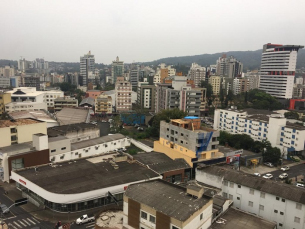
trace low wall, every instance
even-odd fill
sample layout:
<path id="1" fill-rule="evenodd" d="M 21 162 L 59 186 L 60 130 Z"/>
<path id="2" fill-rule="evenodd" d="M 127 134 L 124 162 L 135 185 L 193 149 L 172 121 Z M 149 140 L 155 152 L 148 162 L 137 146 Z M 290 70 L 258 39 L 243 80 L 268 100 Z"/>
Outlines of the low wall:
<path id="1" fill-rule="evenodd" d="M 153 150 L 154 149 L 150 147 L 141 142 L 137 141 L 134 139 L 130 138 L 131 143 L 135 145 L 137 147 L 145 151 L 146 152 L 152 152 Z"/>

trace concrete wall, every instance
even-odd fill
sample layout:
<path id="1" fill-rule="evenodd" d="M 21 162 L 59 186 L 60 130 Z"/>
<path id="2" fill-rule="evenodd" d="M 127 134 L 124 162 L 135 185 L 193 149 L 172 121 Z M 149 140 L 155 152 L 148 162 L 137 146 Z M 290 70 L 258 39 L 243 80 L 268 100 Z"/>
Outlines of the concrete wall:
<path id="1" fill-rule="evenodd" d="M 137 141 L 134 139 L 130 138 L 130 142 L 136 146 L 137 147 L 141 149 L 146 152 L 152 152 L 154 149 L 148 146 L 141 142 Z"/>
<path id="2" fill-rule="evenodd" d="M 51 142 L 49 142 L 50 157 L 52 154 L 52 156 L 65 153 L 71 152 L 71 144 L 70 139 L 62 139 L 62 140 Z"/>
<path id="3" fill-rule="evenodd" d="M 1 128 L 0 129 L 0 147 L 3 147 L 11 145 L 11 136 L 10 127 L 3 127 Z"/>
<path id="4" fill-rule="evenodd" d="M 93 129 L 86 129 L 82 131 L 77 131 L 69 132 L 64 136 L 71 140 L 71 143 L 87 140 L 100 137 L 100 131 L 98 127 L 97 127 Z"/>
<path id="5" fill-rule="evenodd" d="M 21 125 L 16 127 L 17 129 L 17 133 L 18 143 L 22 143 L 32 141 L 32 135 L 38 133 L 47 134 L 47 124 L 44 122 L 40 122 L 38 123 L 26 125 Z"/>

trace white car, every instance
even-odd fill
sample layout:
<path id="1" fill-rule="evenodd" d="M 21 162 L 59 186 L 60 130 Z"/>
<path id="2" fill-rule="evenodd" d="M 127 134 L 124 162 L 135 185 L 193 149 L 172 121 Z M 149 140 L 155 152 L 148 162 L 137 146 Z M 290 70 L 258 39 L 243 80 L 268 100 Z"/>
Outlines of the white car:
<path id="1" fill-rule="evenodd" d="M 280 169 L 283 171 L 287 171 L 291 168 L 289 166 L 285 166 Z"/>
<path id="2" fill-rule="evenodd" d="M 259 176 L 260 178 L 261 174 L 259 173 L 254 173 L 255 176 Z"/>
<path id="3" fill-rule="evenodd" d="M 279 176 L 280 179 L 284 179 L 288 177 L 288 174 L 287 173 L 283 173 L 280 175 Z"/>
<path id="4" fill-rule="evenodd" d="M 305 188 L 305 185 L 300 183 L 298 183 L 297 182 L 296 187 Z"/>
<path id="5" fill-rule="evenodd" d="M 268 179 L 274 178 L 273 177 L 273 175 L 271 174 L 266 174 L 262 177 Z"/>

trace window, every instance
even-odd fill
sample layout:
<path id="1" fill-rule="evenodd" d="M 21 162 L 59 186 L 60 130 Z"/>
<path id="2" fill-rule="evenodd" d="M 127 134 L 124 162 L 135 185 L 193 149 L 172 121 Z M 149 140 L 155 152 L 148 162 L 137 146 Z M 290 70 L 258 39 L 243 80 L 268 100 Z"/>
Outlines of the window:
<path id="1" fill-rule="evenodd" d="M 249 192 L 250 194 L 254 195 L 254 189 L 250 189 Z"/>
<path id="2" fill-rule="evenodd" d="M 263 205 L 259 205 L 259 210 L 265 211 L 264 210 L 264 206 Z"/>
<path id="3" fill-rule="evenodd" d="M 248 202 L 248 206 L 253 207 L 253 203 L 254 202 L 250 201 Z"/>
<path id="4" fill-rule="evenodd" d="M 279 200 L 281 198 L 277 197 L 276 196 L 276 200 Z"/>
<path id="5" fill-rule="evenodd" d="M 281 223 L 279 223 L 279 226 L 282 227 L 284 225 Z"/>
<path id="6" fill-rule="evenodd" d="M 61 155 L 63 156 L 60 156 L 60 159 L 64 159 L 65 155 Z"/>
<path id="7" fill-rule="evenodd" d="M 200 216 L 200 220 L 204 219 L 203 218 L 203 213 L 201 213 Z"/>
<path id="8" fill-rule="evenodd" d="M 51 149 L 51 153 L 56 152 L 56 149 L 53 149 L 52 151 Z"/>
<path id="9" fill-rule="evenodd" d="M 183 132 L 182 134 L 181 132 L 181 136 L 184 136 Z"/>
<path id="10" fill-rule="evenodd" d="M 237 197 L 237 200 L 240 200 L 240 197 Z"/>
<path id="11" fill-rule="evenodd" d="M 224 181 L 224 185 L 227 186 L 228 186 L 228 181 Z"/>
<path id="12" fill-rule="evenodd" d="M 278 210 L 274 210 L 274 213 L 278 213 Z"/>
<path id="13" fill-rule="evenodd" d="M 142 218 L 146 220 L 147 220 L 147 213 L 142 211 L 141 212 L 141 218 Z"/>
<path id="14" fill-rule="evenodd" d="M 179 229 L 179 228 L 173 225 L 172 224 L 172 229 Z"/>
<path id="15" fill-rule="evenodd" d="M 238 188 L 241 188 L 241 185 L 238 185 Z"/>
<path id="16" fill-rule="evenodd" d="M 11 161 L 12 169 L 13 170 L 17 169 L 24 168 L 24 159 L 22 158 L 18 158 L 20 159 L 16 159 Z"/>
<path id="17" fill-rule="evenodd" d="M 300 223 L 300 218 L 299 217 L 295 217 L 294 220 L 294 222 L 299 223 Z"/>
<path id="18" fill-rule="evenodd" d="M 301 210 L 302 208 L 302 204 L 298 203 L 296 203 L 296 209 Z"/>
<path id="19" fill-rule="evenodd" d="M 263 192 L 261 192 L 260 195 L 261 198 L 265 198 L 265 193 Z"/>
<path id="20" fill-rule="evenodd" d="M 234 183 L 232 182 L 230 182 L 230 187 L 233 188 L 234 188 Z"/>
<path id="21" fill-rule="evenodd" d="M 65 150 L 66 148 L 67 147 L 63 147 L 62 149 L 61 147 L 61 150 Z"/>
<path id="22" fill-rule="evenodd" d="M 285 199 L 282 199 L 282 202 L 285 202 Z"/>
<path id="23" fill-rule="evenodd" d="M 233 200 L 233 195 L 229 194 L 229 199 L 232 200 Z"/>
<path id="24" fill-rule="evenodd" d="M 150 222 L 155 224 L 156 220 L 156 218 L 154 216 L 150 215 L 149 220 Z"/>
<path id="25" fill-rule="evenodd" d="M 284 212 L 280 212 L 280 215 L 284 215 Z"/>
<path id="26" fill-rule="evenodd" d="M 223 192 L 223 197 L 226 198 L 227 198 L 227 193 Z"/>

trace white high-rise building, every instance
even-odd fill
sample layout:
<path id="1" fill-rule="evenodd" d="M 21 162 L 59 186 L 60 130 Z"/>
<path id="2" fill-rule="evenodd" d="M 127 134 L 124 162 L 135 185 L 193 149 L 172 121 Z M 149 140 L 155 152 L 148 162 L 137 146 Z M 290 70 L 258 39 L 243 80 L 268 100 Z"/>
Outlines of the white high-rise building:
<path id="1" fill-rule="evenodd" d="M 94 75 L 95 67 L 95 59 L 94 55 L 91 54 L 91 51 L 89 51 L 88 54 L 87 54 L 82 57 L 80 57 L 80 75 L 82 79 L 82 85 L 86 87 L 90 80 L 88 79 L 93 77 L 90 76 Z"/>
<path id="2" fill-rule="evenodd" d="M 269 43 L 264 45 L 263 50 L 261 63 L 260 78 L 260 86 L 258 88 L 275 97 L 284 99 L 288 99 L 292 98 L 295 73 L 297 57 L 297 53 L 300 48 L 304 48 L 304 46 L 296 45 L 285 45 L 273 44 Z"/>
<path id="3" fill-rule="evenodd" d="M 196 88 L 201 86 L 201 81 L 204 81 L 206 76 L 206 68 L 201 66 L 196 63 L 192 63 L 191 67 L 188 73 L 188 75 L 189 79 L 193 80 Z"/>

